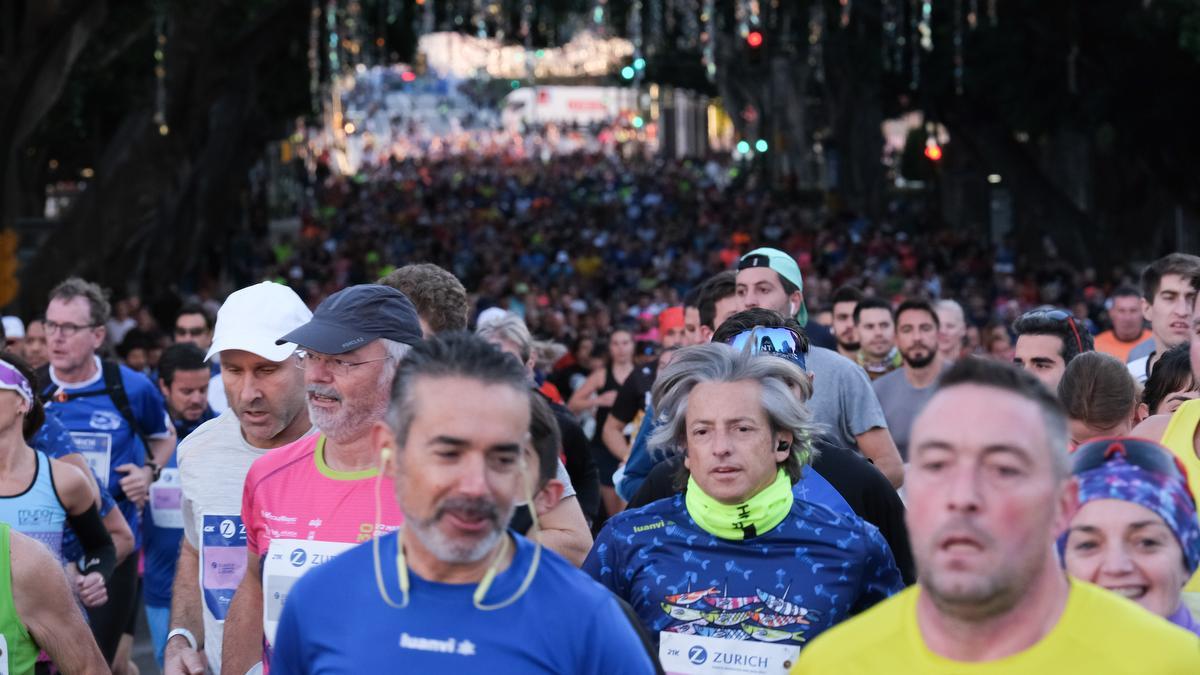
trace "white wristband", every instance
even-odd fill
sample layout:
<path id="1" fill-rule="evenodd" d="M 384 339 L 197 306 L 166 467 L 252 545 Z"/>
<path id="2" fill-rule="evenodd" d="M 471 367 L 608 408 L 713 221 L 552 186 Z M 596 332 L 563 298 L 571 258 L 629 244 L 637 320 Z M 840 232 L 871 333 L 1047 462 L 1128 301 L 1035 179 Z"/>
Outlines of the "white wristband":
<path id="1" fill-rule="evenodd" d="M 178 627 L 171 630 L 168 634 L 166 640 L 168 641 L 175 636 L 181 636 L 185 638 L 193 651 L 198 651 L 198 644 L 194 635 L 189 629 Z"/>

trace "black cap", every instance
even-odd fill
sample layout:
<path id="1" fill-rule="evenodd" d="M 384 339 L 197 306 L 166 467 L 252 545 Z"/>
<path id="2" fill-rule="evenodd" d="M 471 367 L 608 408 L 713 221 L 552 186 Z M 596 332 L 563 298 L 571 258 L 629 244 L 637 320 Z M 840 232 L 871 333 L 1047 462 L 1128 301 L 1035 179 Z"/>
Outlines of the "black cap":
<path id="1" fill-rule="evenodd" d="M 389 286 L 373 284 L 365 284 L 348 287 L 326 298 L 317 308 L 310 321 L 278 339 L 275 344 L 291 342 L 301 347 L 327 354 L 341 354 L 359 348 L 381 337 L 412 346 L 422 339 L 422 332 L 417 313 L 412 303 L 403 293 Z"/>

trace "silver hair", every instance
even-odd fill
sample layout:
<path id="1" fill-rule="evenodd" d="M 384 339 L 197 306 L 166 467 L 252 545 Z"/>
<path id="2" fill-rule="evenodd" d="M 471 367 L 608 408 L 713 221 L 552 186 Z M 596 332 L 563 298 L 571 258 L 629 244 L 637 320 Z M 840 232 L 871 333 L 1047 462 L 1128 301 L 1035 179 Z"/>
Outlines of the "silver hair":
<path id="1" fill-rule="evenodd" d="M 935 306 L 935 310 L 949 310 L 957 313 L 961 321 L 965 321 L 965 313 L 961 305 L 957 301 L 949 299 L 944 299 L 936 301 Z"/>
<path id="2" fill-rule="evenodd" d="M 654 451 L 676 453 L 686 448 L 686 416 L 688 400 L 693 388 L 702 383 L 758 382 L 761 387 L 761 403 L 773 433 L 787 431 L 793 434 L 792 452 L 783 465 L 794 483 L 799 479 L 801 466 L 811 463 L 815 456 L 811 441 L 816 434 L 810 412 L 789 388 L 789 384 L 799 385 L 802 392 L 812 393 L 808 377 L 797 365 L 785 359 L 738 352 L 723 343 L 688 347 L 677 351 L 669 366 L 660 374 L 653 388 L 653 406 L 661 422 L 648 441 Z"/>
<path id="3" fill-rule="evenodd" d="M 487 321 L 476 328 L 476 335 L 486 340 L 491 339 L 497 339 L 509 342 L 516 346 L 520 354 L 522 364 L 527 363 L 532 355 L 534 344 L 533 338 L 523 319 L 511 313 Z"/>
<path id="4" fill-rule="evenodd" d="M 390 365 L 385 367 L 382 371 L 380 378 L 380 385 L 390 390 L 392 384 L 399 364 L 412 349 L 410 345 L 386 338 L 379 338 L 380 343 L 384 346 L 388 360 Z"/>

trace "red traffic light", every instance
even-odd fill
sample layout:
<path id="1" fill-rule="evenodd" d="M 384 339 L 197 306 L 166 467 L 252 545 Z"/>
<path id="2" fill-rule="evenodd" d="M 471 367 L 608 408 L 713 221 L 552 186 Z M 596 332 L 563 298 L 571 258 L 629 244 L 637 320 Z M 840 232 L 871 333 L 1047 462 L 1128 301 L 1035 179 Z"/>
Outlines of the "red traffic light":
<path id="1" fill-rule="evenodd" d="M 931 161 L 938 161 L 943 157 L 943 152 L 940 146 L 935 143 L 929 143 L 924 150 L 924 155 Z"/>
<path id="2" fill-rule="evenodd" d="M 753 48 L 759 48 L 763 43 L 764 39 L 762 33 L 758 31 L 752 31 L 746 36 L 746 41 L 749 46 Z"/>

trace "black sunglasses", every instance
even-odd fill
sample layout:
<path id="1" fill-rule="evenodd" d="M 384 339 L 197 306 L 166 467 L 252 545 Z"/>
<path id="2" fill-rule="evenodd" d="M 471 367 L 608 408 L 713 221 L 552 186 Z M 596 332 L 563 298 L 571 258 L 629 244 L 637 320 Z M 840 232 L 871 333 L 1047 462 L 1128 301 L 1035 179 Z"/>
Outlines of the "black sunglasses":
<path id="1" fill-rule="evenodd" d="M 1073 315 L 1065 310 L 1053 308 L 1039 309 L 1032 310 L 1024 314 L 1022 318 L 1046 318 L 1055 321 L 1065 321 L 1071 329 L 1077 343 L 1077 348 L 1080 353 L 1084 352 L 1080 334 L 1077 327 L 1076 321 Z"/>
<path id="2" fill-rule="evenodd" d="M 1148 440 L 1129 437 L 1114 437 L 1090 440 L 1079 446 L 1072 453 L 1072 473 L 1076 475 L 1099 468 L 1119 455 L 1127 462 L 1144 470 L 1179 479 L 1187 486 L 1188 480 L 1186 470 L 1175 455 L 1160 445 Z"/>

